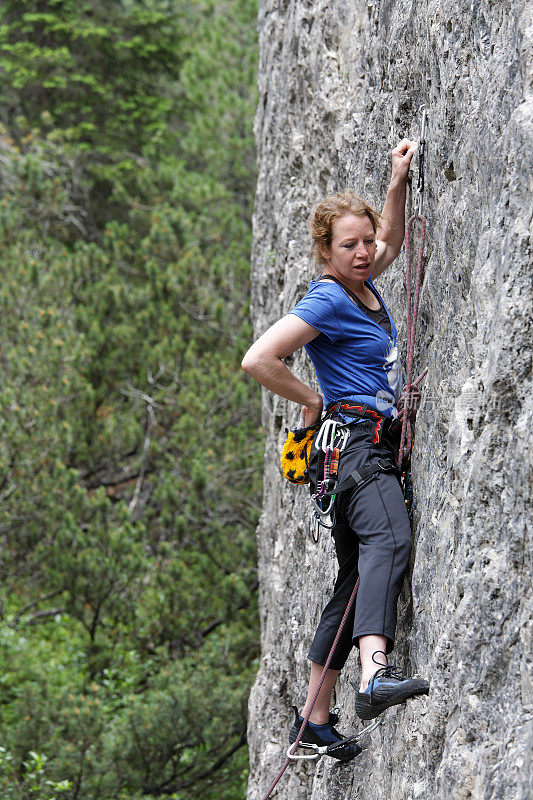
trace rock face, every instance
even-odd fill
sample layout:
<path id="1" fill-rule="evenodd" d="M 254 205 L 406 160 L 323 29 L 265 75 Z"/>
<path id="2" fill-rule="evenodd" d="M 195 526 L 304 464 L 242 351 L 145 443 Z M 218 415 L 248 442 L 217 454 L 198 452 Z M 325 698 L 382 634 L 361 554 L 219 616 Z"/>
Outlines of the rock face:
<path id="1" fill-rule="evenodd" d="M 415 369 L 430 368 L 417 421 L 413 463 L 415 502 L 412 560 L 400 603 L 395 663 L 431 680 L 431 694 L 387 712 L 388 723 L 372 734 L 365 753 L 346 766 L 325 758 L 317 765 L 291 765 L 272 796 L 289 800 L 480 800 L 529 798 L 531 685 L 531 628 L 527 610 L 530 570 L 527 560 L 528 441 L 532 427 L 530 368 L 531 315 L 528 175 L 531 157 L 531 20 L 518 0 L 321 0 L 262 0 L 260 11 L 260 101 L 256 119 L 259 171 L 255 217 L 252 318 L 257 336 L 302 297 L 314 272 L 306 223 L 312 204 L 330 192 L 350 186 L 381 207 L 389 177 L 391 148 L 403 137 L 418 138 L 422 102 L 429 106 L 425 213 L 428 225 Z M 320 612 L 333 586 L 336 562 L 330 537 L 323 533 L 318 546 L 311 538 L 311 511 L 306 489 L 285 484 L 278 467 L 285 426 L 295 425 L 300 410 L 293 404 L 263 392 L 263 423 L 267 434 L 263 510 L 258 530 L 262 658 L 249 709 L 250 776 L 248 800 L 260 800 L 283 762 L 293 702 L 303 703 L 308 674 L 306 655 Z M 377 282 L 403 336 L 405 332 L 404 255 Z M 358 730 L 349 678 L 359 677 L 355 650 L 338 685 L 337 700 L 343 711 L 340 730 Z M 287 363 L 303 380 L 315 381 L 312 366 L 302 350 Z"/>

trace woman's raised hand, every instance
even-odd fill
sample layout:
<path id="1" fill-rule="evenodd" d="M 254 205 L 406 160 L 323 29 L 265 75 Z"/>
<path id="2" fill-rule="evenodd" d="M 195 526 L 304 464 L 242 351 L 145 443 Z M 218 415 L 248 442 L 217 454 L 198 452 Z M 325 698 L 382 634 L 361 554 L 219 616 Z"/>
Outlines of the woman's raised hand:
<path id="1" fill-rule="evenodd" d="M 412 141 L 404 138 L 392 151 L 392 179 L 396 179 L 404 181 L 406 180 L 409 172 L 410 164 L 413 155 L 418 147 L 418 142 Z"/>

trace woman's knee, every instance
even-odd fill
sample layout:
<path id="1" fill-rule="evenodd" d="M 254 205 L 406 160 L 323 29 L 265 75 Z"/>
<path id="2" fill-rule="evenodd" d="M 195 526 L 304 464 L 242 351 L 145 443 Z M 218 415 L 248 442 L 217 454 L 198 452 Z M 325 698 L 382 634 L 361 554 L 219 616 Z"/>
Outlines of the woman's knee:
<path id="1" fill-rule="evenodd" d="M 394 559 L 395 563 L 402 565 L 402 568 L 406 568 L 410 557 L 412 546 L 412 539 L 410 526 L 398 524 L 393 525 L 393 541 Z"/>

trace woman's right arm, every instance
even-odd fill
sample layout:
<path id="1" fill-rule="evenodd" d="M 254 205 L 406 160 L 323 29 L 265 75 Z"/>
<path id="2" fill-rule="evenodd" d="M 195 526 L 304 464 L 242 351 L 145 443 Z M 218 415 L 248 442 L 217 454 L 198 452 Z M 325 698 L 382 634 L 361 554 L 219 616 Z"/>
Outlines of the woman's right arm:
<path id="1" fill-rule="evenodd" d="M 288 314 L 269 328 L 251 347 L 245 355 L 241 365 L 244 370 L 269 390 L 302 406 L 303 422 L 305 426 L 315 424 L 320 418 L 322 412 L 323 400 L 321 395 L 294 376 L 285 365 L 283 360 L 319 335 L 319 331 L 294 314 Z"/>

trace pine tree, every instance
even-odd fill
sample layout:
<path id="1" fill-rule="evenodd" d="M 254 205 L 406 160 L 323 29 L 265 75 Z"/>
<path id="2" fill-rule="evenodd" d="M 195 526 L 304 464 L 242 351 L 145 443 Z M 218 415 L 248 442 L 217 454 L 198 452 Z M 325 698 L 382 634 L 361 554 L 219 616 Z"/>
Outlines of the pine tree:
<path id="1" fill-rule="evenodd" d="M 254 532 L 262 477 L 257 388 L 243 378 L 238 365 L 251 335 L 247 314 L 250 222 L 255 163 L 251 129 L 255 95 L 255 7 L 253 3 L 77 2 L 66 0 L 7 2 L 0 9 L 0 73 L 7 90 L 0 112 L 4 127 L 0 137 L 0 238 L 3 255 L 0 294 L 0 346 L 3 370 L 0 385 L 1 600 L 2 682 L 0 777 L 18 795 L 31 797 L 31 785 L 39 786 L 43 800 L 54 795 L 81 798 L 235 798 L 243 796 L 246 779 L 246 698 L 256 665 L 258 647 Z"/>

